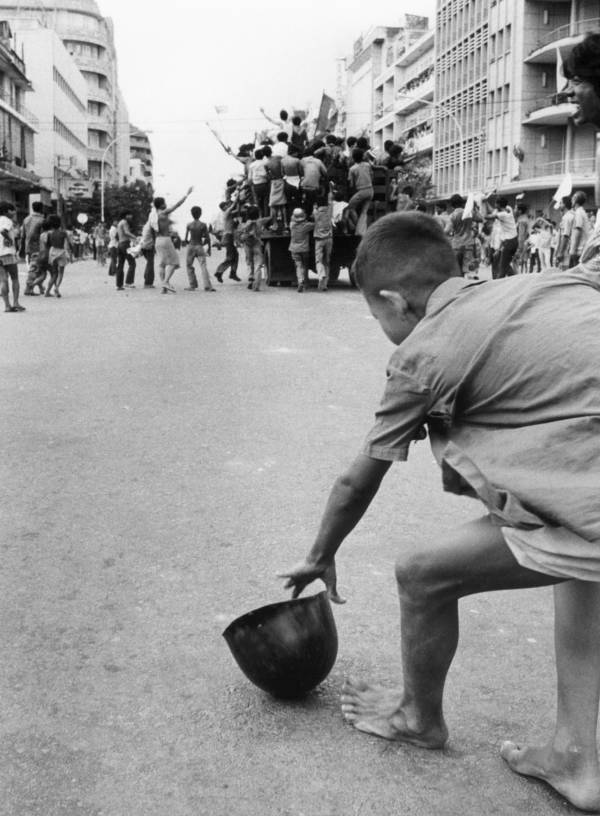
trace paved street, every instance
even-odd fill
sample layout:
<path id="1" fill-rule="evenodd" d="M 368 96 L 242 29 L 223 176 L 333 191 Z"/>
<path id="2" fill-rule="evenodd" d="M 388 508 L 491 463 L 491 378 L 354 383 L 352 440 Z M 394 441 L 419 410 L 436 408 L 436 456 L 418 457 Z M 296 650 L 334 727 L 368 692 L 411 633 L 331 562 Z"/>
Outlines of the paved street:
<path id="1" fill-rule="evenodd" d="M 216 294 L 183 292 L 185 273 L 175 273 L 176 296 L 139 288 L 117 293 L 106 273 L 87 260 L 67 268 L 62 299 L 24 298 L 25 314 L 0 314 L 0 408 L 3 428 L 0 591 L 2 619 L 0 814 L 4 816 L 450 816 L 550 816 L 574 811 L 541 784 L 512 776 L 498 755 L 503 738 L 541 740 L 551 726 L 554 710 L 551 590 L 478 596 L 463 601 L 461 644 L 449 681 L 446 706 L 452 741 L 446 752 L 427 752 L 368 737 L 345 725 L 337 705 L 341 684 L 348 675 L 394 685 L 399 673 L 398 617 L 393 572 L 395 554 L 407 541 L 441 538 L 449 527 L 480 514 L 477 504 L 441 493 L 439 474 L 425 442 L 418 445 L 409 464 L 393 466 L 368 515 L 343 547 L 338 562 L 340 590 L 349 603 L 334 609 L 340 642 L 337 664 L 321 688 L 303 702 L 276 702 L 248 683 L 234 662 L 220 633 L 233 618 L 255 607 L 287 597 L 275 574 L 299 560 L 311 543 L 331 482 L 358 450 L 382 391 L 386 361 L 392 350 L 358 294 L 346 282 L 325 294 L 273 287 L 258 295 L 227 279 Z"/>

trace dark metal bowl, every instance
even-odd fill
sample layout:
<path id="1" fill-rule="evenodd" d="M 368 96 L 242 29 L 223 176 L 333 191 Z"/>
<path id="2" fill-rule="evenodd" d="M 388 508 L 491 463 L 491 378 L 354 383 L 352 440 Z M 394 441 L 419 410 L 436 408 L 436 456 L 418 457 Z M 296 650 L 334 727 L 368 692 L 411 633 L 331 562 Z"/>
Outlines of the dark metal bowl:
<path id="1" fill-rule="evenodd" d="M 277 697 L 288 698 L 301 697 L 313 689 L 328 675 L 336 660 L 338 644 L 337 632 L 331 607 L 326 591 L 317 595 L 271 604 L 252 611 L 234 620 L 224 631 L 223 635 L 237 663 L 245 675 L 258 687 Z"/>

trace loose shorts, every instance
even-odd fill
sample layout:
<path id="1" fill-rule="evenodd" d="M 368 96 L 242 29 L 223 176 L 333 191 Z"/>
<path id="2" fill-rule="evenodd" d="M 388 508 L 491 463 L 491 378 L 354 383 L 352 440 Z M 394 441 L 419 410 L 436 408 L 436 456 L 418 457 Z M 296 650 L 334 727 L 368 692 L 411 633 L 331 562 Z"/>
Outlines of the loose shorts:
<path id="1" fill-rule="evenodd" d="M 160 267 L 163 266 L 179 266 L 180 263 L 179 256 L 170 237 L 166 236 L 157 236 L 155 243 L 155 264 Z"/>
<path id="2" fill-rule="evenodd" d="M 600 541 L 592 542 L 561 526 L 545 526 L 532 529 L 521 529 L 510 527 L 501 527 L 506 542 L 519 564 L 526 568 L 558 578 L 591 581 L 600 581 Z"/>

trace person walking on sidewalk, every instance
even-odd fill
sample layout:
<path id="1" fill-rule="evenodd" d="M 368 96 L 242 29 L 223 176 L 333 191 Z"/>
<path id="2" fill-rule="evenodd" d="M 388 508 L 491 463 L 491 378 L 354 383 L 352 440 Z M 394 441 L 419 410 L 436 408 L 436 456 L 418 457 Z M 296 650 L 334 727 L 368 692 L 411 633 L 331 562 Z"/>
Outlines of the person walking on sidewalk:
<path id="1" fill-rule="evenodd" d="M 224 246 L 226 253 L 225 259 L 218 265 L 215 275 L 220 284 L 223 282 L 223 274 L 229 267 L 230 271 L 229 278 L 235 281 L 241 280 L 237 275 L 237 271 L 239 260 L 239 254 L 235 242 L 234 234 L 235 232 L 235 218 L 234 213 L 237 206 L 237 202 L 231 203 L 225 202 L 221 202 L 220 207 L 223 213 L 223 226 L 222 245 Z"/>
<path id="2" fill-rule="evenodd" d="M 28 264 L 28 274 L 24 294 L 31 296 L 38 294 L 33 290 L 37 284 L 41 294 L 45 293 L 44 292 L 43 286 L 35 281 L 40 274 L 39 263 L 40 239 L 44 222 L 43 209 L 43 205 L 40 200 L 32 203 L 32 213 L 24 219 L 22 226 L 22 230 L 24 238 L 24 248 L 25 254 Z"/>
<path id="3" fill-rule="evenodd" d="M 150 216 L 150 223 L 155 235 L 155 263 L 158 267 L 159 275 L 162 285 L 161 293 L 164 294 L 176 292 L 170 281 L 174 273 L 180 266 L 180 259 L 171 238 L 171 225 L 170 214 L 183 204 L 193 190 L 191 186 L 184 196 L 169 208 L 162 196 L 154 199 L 154 209 Z"/>
<path id="4" fill-rule="evenodd" d="M 16 212 L 15 205 L 10 202 L 0 202 L 0 293 L 4 302 L 5 312 L 12 313 L 25 311 L 25 307 L 21 306 L 19 302 L 19 295 L 20 291 L 19 282 L 17 260 L 16 233 L 15 226 Z M 11 283 L 13 300 L 12 306 L 9 297 L 9 278 Z"/>
<path id="5" fill-rule="evenodd" d="M 48 219 L 48 224 L 50 231 L 48 238 L 49 251 L 50 281 L 46 290 L 45 297 L 51 297 L 52 293 L 52 288 L 54 287 L 56 298 L 61 298 L 60 287 L 63 280 L 65 268 L 68 261 L 73 261 L 72 246 L 67 231 L 62 227 L 60 217 L 56 215 L 51 215 Z"/>
<path id="6" fill-rule="evenodd" d="M 194 291 L 198 289 L 198 283 L 194 269 L 194 259 L 198 259 L 204 291 L 216 292 L 211 284 L 207 267 L 206 257 L 211 255 L 211 242 L 207 225 L 199 219 L 203 210 L 197 205 L 190 209 L 193 220 L 187 225 L 184 240 L 188 243 L 186 257 L 186 265 L 188 277 L 188 291 Z"/>

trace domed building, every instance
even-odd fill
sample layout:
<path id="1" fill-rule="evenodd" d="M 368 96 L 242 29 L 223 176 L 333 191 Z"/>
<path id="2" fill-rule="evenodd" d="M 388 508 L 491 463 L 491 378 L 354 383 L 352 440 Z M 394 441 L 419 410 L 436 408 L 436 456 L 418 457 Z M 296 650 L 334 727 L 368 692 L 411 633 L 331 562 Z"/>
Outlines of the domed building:
<path id="1" fill-rule="evenodd" d="M 88 149 L 88 174 L 90 179 L 99 179 L 101 175 L 101 165 L 104 160 L 105 181 L 122 184 L 128 182 L 130 149 L 128 112 L 118 85 L 117 61 L 112 20 L 102 15 L 96 0 L 59 0 L 50 7 L 35 0 L 20 2 L 8 2 L 0 0 L 0 19 L 8 19 L 17 33 L 21 24 L 27 26 L 27 20 L 32 20 L 56 32 L 86 80 L 87 86 L 88 129 L 87 137 Z"/>

